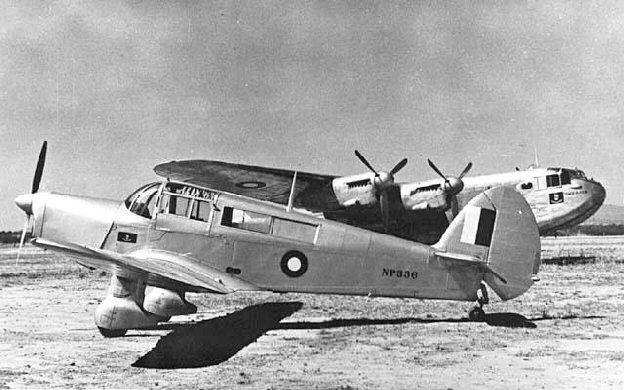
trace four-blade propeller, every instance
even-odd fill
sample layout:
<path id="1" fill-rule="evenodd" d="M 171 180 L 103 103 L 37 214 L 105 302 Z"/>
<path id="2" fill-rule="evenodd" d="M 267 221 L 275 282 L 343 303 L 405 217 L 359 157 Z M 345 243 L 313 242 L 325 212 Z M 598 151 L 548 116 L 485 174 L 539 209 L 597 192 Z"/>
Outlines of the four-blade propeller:
<path id="1" fill-rule="evenodd" d="M 32 184 L 31 194 L 18 196 L 15 200 L 18 205 L 26 214 L 26 219 L 20 239 L 20 243 L 17 254 L 16 265 L 18 263 L 25 239 L 26 233 L 30 225 L 30 219 L 33 213 L 32 206 L 32 195 L 38 192 L 43 172 L 47 150 L 47 141 L 44 141 L 41 148 Z"/>
<path id="2" fill-rule="evenodd" d="M 383 221 L 384 227 L 387 233 L 389 231 L 390 217 L 390 209 L 388 197 L 388 190 L 394 182 L 394 175 L 400 171 L 408 162 L 407 158 L 405 158 L 398 163 L 388 172 L 377 172 L 361 153 L 355 150 L 355 154 L 365 166 L 375 174 L 375 177 L 373 181 L 373 185 L 380 205 L 380 209 Z"/>

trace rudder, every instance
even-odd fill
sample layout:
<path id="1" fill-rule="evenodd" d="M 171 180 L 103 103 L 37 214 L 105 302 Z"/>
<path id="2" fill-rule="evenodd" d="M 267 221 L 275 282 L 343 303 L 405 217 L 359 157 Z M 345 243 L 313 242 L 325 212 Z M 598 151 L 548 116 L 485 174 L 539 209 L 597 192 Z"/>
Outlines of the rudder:
<path id="1" fill-rule="evenodd" d="M 434 248 L 440 251 L 440 256 L 459 261 L 476 263 L 484 268 L 483 280 L 504 300 L 515 298 L 529 289 L 533 283 L 539 268 L 541 247 L 538 229 L 532 210 L 524 198 L 511 187 L 498 187 L 486 191 L 472 199 L 452 222 Z"/>

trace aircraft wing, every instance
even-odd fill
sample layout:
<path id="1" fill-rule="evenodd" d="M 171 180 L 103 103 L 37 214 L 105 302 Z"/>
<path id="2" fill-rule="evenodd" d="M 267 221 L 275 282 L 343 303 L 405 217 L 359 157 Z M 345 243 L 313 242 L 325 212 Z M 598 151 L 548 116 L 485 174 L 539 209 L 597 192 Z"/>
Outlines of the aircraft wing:
<path id="1" fill-rule="evenodd" d="M 121 254 L 106 250 L 68 243 L 58 242 L 38 238 L 31 241 L 34 245 L 63 252 L 75 258 L 78 263 L 88 267 L 101 269 L 119 276 L 137 279 L 146 278 L 150 285 L 171 289 L 182 289 L 186 291 L 204 292 L 229 293 L 239 290 L 261 290 L 257 286 L 243 281 L 228 274 L 204 265 L 199 266 L 196 262 L 189 258 L 175 253 L 156 250 L 140 250 L 129 255 Z"/>
<path id="2" fill-rule="evenodd" d="M 190 183 L 222 191 L 286 205 L 289 199 L 293 178 L 295 171 L 206 160 L 183 160 L 169 162 L 157 165 L 154 169 L 155 173 L 163 177 L 177 181 Z M 294 206 L 304 208 L 311 211 L 320 212 L 335 210 L 340 208 L 332 189 L 332 181 L 336 176 L 309 173 L 297 171 Z"/>
<path id="3" fill-rule="evenodd" d="M 157 165 L 154 170 L 158 175 L 177 181 L 190 183 L 222 191 L 287 205 L 295 171 L 289 170 L 237 164 L 207 160 L 182 160 L 169 162 Z M 314 212 L 322 212 L 326 218 L 371 230 L 385 232 L 378 206 L 348 207 L 341 207 L 332 188 L 332 182 L 337 176 L 309 173 L 297 171 L 294 206 Z M 393 212 L 391 234 L 404 238 L 425 243 L 433 243 L 437 241 L 448 225 L 448 220 L 444 211 L 430 210 L 404 211 L 397 185 L 394 189 L 397 193 L 391 192 L 391 204 L 397 205 Z"/>

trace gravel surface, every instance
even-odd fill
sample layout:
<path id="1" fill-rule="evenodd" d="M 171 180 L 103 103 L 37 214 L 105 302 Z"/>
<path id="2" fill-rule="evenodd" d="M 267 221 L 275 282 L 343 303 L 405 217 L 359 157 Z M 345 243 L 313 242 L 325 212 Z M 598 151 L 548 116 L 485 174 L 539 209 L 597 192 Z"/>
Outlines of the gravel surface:
<path id="1" fill-rule="evenodd" d="M 301 294 L 242 293 L 225 296 L 189 294 L 189 300 L 198 305 L 199 313 L 193 316 L 177 317 L 153 330 L 130 331 L 124 338 L 104 339 L 93 324 L 93 312 L 106 293 L 109 277 L 98 271 L 89 271 L 55 254 L 27 247 L 17 265 L 14 247 L 0 249 L 0 388 L 162 388 L 277 389 L 290 388 L 335 389 L 420 388 L 443 389 L 553 389 L 624 388 L 624 253 L 611 250 L 617 246 L 614 240 L 590 241 L 579 258 L 577 247 L 583 248 L 583 238 L 544 242 L 547 263 L 540 272 L 541 280 L 527 294 L 508 302 L 495 301 L 486 307 L 487 319 L 484 323 L 468 322 L 469 303 Z M 567 256 L 566 265 L 558 265 L 557 256 Z"/>

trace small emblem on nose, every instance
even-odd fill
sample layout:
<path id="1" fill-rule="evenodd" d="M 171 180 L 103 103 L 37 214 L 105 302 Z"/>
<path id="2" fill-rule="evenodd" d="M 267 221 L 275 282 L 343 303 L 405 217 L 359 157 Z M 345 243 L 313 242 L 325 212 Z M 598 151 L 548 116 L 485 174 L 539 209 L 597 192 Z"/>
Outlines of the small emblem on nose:
<path id="1" fill-rule="evenodd" d="M 117 236 L 117 241 L 123 242 L 126 243 L 136 243 L 137 241 L 137 234 L 124 232 L 119 232 Z"/>
<path id="2" fill-rule="evenodd" d="M 559 192 L 555 193 L 549 194 L 549 202 L 550 204 L 554 204 L 563 203 L 564 201 L 564 196 L 562 192 Z"/>

